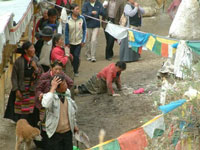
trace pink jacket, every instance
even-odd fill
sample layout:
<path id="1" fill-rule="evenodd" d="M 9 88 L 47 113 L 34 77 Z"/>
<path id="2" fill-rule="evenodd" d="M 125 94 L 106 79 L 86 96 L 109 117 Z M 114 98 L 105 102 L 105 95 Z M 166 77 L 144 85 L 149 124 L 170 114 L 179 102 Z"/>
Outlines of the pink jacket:
<path id="1" fill-rule="evenodd" d="M 69 57 L 65 55 L 65 53 L 64 49 L 58 46 L 57 46 L 53 48 L 51 55 L 51 60 L 53 61 L 58 60 L 62 62 L 64 66 L 65 64 L 66 66 L 66 62 L 67 63 L 69 58 L 67 58 Z"/>

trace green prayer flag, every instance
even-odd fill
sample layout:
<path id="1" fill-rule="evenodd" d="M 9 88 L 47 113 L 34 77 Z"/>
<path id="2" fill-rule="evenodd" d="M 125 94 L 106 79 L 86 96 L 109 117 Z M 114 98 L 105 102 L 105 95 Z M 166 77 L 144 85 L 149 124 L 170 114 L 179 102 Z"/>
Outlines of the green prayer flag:
<path id="1" fill-rule="evenodd" d="M 153 138 L 156 138 L 163 135 L 164 131 L 165 130 L 159 129 L 155 129 L 154 133 Z"/>
<path id="2" fill-rule="evenodd" d="M 156 40 L 152 51 L 156 54 L 160 56 L 161 56 L 161 53 L 162 43 L 157 40 Z"/>
<path id="3" fill-rule="evenodd" d="M 118 140 L 115 140 L 111 142 L 102 146 L 103 148 L 103 150 L 120 150 L 120 146 L 118 142 Z M 92 150 L 99 150 L 99 147 L 95 147 L 97 148 L 92 148 Z"/>
<path id="4" fill-rule="evenodd" d="M 191 48 L 192 50 L 193 51 L 199 55 L 200 55 L 200 43 L 198 42 L 188 42 L 190 41 L 186 42 L 187 46 Z"/>
<path id="5" fill-rule="evenodd" d="M 173 135 L 172 143 L 175 147 L 176 146 L 180 138 L 180 131 L 175 131 Z"/>
<path id="6" fill-rule="evenodd" d="M 74 146 L 73 145 L 73 150 L 80 150 L 78 147 Z"/>
<path id="7" fill-rule="evenodd" d="M 138 53 L 138 47 L 131 47 L 131 49 L 137 53 Z"/>

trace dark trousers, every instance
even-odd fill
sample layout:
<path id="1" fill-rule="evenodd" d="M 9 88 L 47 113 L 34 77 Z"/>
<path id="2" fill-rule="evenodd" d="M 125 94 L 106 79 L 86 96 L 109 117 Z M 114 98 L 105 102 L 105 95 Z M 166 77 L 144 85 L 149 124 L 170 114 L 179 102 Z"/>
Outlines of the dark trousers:
<path id="1" fill-rule="evenodd" d="M 78 69 L 80 64 L 80 58 L 81 44 L 77 45 L 70 45 L 70 52 L 73 56 L 73 60 L 72 65 L 73 65 L 74 73 L 78 73 Z"/>
<path id="2" fill-rule="evenodd" d="M 114 53 L 113 52 L 113 48 L 115 40 L 115 38 L 108 33 L 104 31 L 106 40 L 106 45 L 105 58 L 108 59 L 113 57 Z M 111 21 L 113 24 L 114 20 L 113 18 L 112 18 L 108 18 L 108 21 Z"/>
<path id="3" fill-rule="evenodd" d="M 45 150 L 73 150 L 72 136 L 72 132 L 70 131 L 69 131 L 65 133 L 54 133 L 54 134 L 51 138 L 47 138 L 45 142 Z"/>

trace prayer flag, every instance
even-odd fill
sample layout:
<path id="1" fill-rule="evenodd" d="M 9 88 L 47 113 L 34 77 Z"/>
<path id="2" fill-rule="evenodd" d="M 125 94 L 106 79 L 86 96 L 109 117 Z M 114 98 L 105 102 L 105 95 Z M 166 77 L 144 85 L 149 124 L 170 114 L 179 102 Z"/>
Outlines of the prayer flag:
<path id="1" fill-rule="evenodd" d="M 179 42 L 174 40 L 158 37 L 156 38 L 159 42 L 167 44 L 173 44 Z"/>
<path id="2" fill-rule="evenodd" d="M 141 56 L 142 51 L 142 47 L 139 47 L 138 50 L 138 52 Z"/>
<path id="3" fill-rule="evenodd" d="M 155 43 L 155 38 L 152 36 L 150 36 L 146 44 L 146 48 L 147 48 L 152 51 L 153 47 Z"/>
<path id="4" fill-rule="evenodd" d="M 140 128 L 138 128 L 130 131 L 124 134 L 119 137 L 118 138 L 119 144 L 121 148 L 121 150 L 144 150 L 145 147 L 147 147 L 148 143 L 146 136 L 142 127 Z"/>
<path id="5" fill-rule="evenodd" d="M 144 131 L 145 131 L 150 138 L 161 136 L 164 132 L 165 130 L 165 126 L 164 119 L 163 115 L 158 115 L 160 116 L 156 116 L 156 117 L 145 124 L 143 126 Z"/>
<path id="6" fill-rule="evenodd" d="M 168 57 L 168 44 L 162 43 L 162 44 L 161 48 L 162 46 L 161 51 L 161 56 L 166 57 Z"/>
<path id="7" fill-rule="evenodd" d="M 193 51 L 199 55 L 200 55 L 200 43 L 198 42 L 186 42 L 187 46 L 191 48 L 192 50 Z"/>
<path id="8" fill-rule="evenodd" d="M 159 106 L 159 110 L 160 110 L 165 114 L 171 111 L 185 103 L 187 101 L 185 99 L 182 99 L 175 101 L 168 104 L 167 105 Z"/>
<path id="9" fill-rule="evenodd" d="M 180 133 L 181 135 L 180 131 L 175 131 L 173 135 L 172 142 L 173 145 L 176 146 L 180 138 Z"/>
<path id="10" fill-rule="evenodd" d="M 114 139 L 115 140 L 108 141 L 98 145 L 90 149 L 91 150 L 99 150 L 101 146 L 103 149 L 104 150 L 120 150 L 120 147 L 118 141 Z"/>
<path id="11" fill-rule="evenodd" d="M 129 40 L 129 45 L 132 47 L 140 47 L 146 44 L 146 42 L 147 42 L 150 35 L 150 33 L 144 33 L 137 31 L 133 30 L 129 30 L 129 39 L 131 39 L 133 40 L 134 37 L 134 41 L 131 41 Z"/>
<path id="12" fill-rule="evenodd" d="M 156 40 L 153 48 L 153 52 L 158 55 L 161 56 L 161 49 L 162 45 L 161 47 L 162 43 Z"/>
<path id="13" fill-rule="evenodd" d="M 138 53 L 138 49 L 140 48 L 137 47 L 131 47 L 131 49 L 137 53 Z"/>
<path id="14" fill-rule="evenodd" d="M 168 57 L 171 58 L 173 57 L 173 48 L 170 44 L 168 47 Z"/>
<path id="15" fill-rule="evenodd" d="M 129 30 L 128 33 L 129 37 L 128 35 L 128 40 L 132 42 L 136 41 L 135 40 L 133 32 Z"/>

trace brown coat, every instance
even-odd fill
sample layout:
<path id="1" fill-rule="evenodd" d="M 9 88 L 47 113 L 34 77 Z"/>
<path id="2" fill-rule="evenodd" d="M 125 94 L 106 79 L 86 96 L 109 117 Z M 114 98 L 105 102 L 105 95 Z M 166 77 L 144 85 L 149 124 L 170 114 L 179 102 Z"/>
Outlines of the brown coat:
<path id="1" fill-rule="evenodd" d="M 25 71 L 24 62 L 24 57 L 22 56 L 18 58 L 15 62 L 13 68 L 11 77 L 12 85 L 12 91 L 20 90 L 21 91 L 25 91 L 24 75 L 24 69 Z M 33 57 L 33 61 L 35 61 L 39 69 L 39 71 L 38 72 L 34 71 L 35 75 L 39 76 L 42 72 L 42 68 L 38 63 L 38 59 L 37 57 Z M 33 81 L 35 82 L 31 85 L 30 90 L 31 91 L 35 91 L 36 83 L 38 81 Z"/>
<path id="2" fill-rule="evenodd" d="M 116 0 L 116 3 L 114 15 L 115 16 L 114 20 L 114 24 L 119 24 L 120 19 L 124 11 L 124 7 L 126 2 L 128 1 L 126 0 Z M 106 17 L 105 17 L 102 19 L 106 21 L 108 19 L 108 15 L 109 1 L 111 0 L 108 0 L 108 5 L 106 9 Z M 106 28 L 106 23 L 102 23 L 102 27 L 105 28 Z"/>

